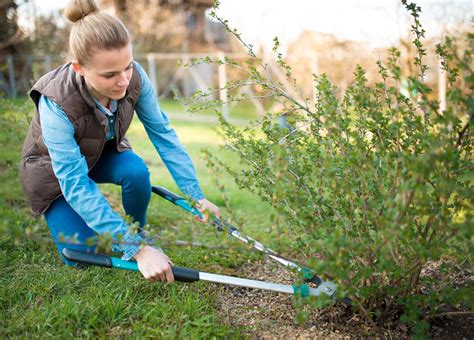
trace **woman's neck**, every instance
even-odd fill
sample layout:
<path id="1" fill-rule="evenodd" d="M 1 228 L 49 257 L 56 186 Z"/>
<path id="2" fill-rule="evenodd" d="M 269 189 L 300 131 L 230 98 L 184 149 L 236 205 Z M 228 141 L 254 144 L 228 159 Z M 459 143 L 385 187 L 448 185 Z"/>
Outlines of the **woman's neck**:
<path id="1" fill-rule="evenodd" d="M 101 94 L 94 89 L 86 80 L 86 86 L 91 95 L 94 96 L 97 101 L 102 105 L 107 108 L 109 108 L 111 100 L 111 99 Z"/>

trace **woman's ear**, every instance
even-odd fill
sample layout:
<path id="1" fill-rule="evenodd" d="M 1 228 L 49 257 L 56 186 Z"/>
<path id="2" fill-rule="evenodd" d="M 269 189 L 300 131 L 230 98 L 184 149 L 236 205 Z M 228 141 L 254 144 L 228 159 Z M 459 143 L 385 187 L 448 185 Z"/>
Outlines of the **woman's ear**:
<path id="1" fill-rule="evenodd" d="M 78 62 L 77 60 L 73 60 L 72 63 L 73 68 L 75 72 L 82 76 L 84 76 L 83 68 L 82 67 Z"/>

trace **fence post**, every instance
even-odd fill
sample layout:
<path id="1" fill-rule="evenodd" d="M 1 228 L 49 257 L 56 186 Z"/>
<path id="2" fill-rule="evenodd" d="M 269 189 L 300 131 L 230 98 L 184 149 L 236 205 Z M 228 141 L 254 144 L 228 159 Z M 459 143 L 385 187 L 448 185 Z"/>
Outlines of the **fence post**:
<path id="1" fill-rule="evenodd" d="M 148 70 L 148 75 L 153 88 L 154 89 L 157 96 L 158 96 L 158 88 L 156 76 L 156 70 L 155 57 L 153 53 L 147 53 L 146 58 L 147 56 Z"/>
<path id="2" fill-rule="evenodd" d="M 446 110 L 446 73 L 442 65 L 442 59 L 439 59 L 439 67 L 438 65 L 439 71 L 439 85 L 438 83 L 439 89 L 438 95 L 439 103 L 439 110 L 441 115 L 443 113 L 442 112 Z"/>
<path id="3" fill-rule="evenodd" d="M 49 54 L 44 56 L 44 61 L 45 65 L 46 73 L 49 73 L 51 70 L 51 56 Z"/>
<path id="4" fill-rule="evenodd" d="M 314 51 L 310 56 L 310 60 L 311 66 L 310 64 L 312 75 L 319 75 L 318 58 L 317 54 Z M 316 102 L 317 93 L 316 89 L 314 85 L 314 81 L 313 79 L 312 93 L 312 97 L 311 104 L 313 108 L 314 106 L 314 105 Z"/>
<path id="5" fill-rule="evenodd" d="M 10 96 L 11 98 L 15 98 L 17 95 L 16 85 L 15 76 L 14 65 L 13 61 L 13 57 L 12 55 L 8 55 L 7 58 L 7 62 L 9 73 L 9 80 L 10 92 Z"/>
<path id="6" fill-rule="evenodd" d="M 226 65 L 224 59 L 224 53 L 221 51 L 217 53 L 218 57 L 222 62 L 222 63 L 218 65 L 219 87 L 219 95 L 220 99 L 222 102 L 222 110 L 224 118 L 227 119 L 229 118 L 229 108 L 227 100 L 227 91 L 226 84 L 227 86 L 226 72 Z"/>

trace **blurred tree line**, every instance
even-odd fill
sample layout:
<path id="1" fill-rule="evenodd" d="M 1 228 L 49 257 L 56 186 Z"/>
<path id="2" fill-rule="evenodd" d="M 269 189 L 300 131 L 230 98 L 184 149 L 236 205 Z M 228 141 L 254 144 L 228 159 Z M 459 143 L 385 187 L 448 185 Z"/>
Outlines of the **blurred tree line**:
<path id="1" fill-rule="evenodd" d="M 220 24 L 207 20 L 205 12 L 214 4 L 212 0 L 122 0 L 96 0 L 101 10 L 118 17 L 125 23 L 132 35 L 134 50 L 136 55 L 152 52 L 169 52 L 186 53 L 195 52 L 232 51 L 234 46 Z M 33 79 L 48 71 L 53 67 L 68 60 L 68 40 L 70 24 L 60 11 L 53 11 L 47 14 L 37 14 L 33 0 L 0 0 L 0 92 L 12 94 L 11 86 L 18 88 L 13 93 L 25 93 Z M 37 58 L 42 61 L 36 63 Z M 20 12 L 22 19 L 20 25 Z"/>
<path id="2" fill-rule="evenodd" d="M 292 67 L 294 76 L 303 86 L 304 96 L 311 97 L 313 89 L 312 84 L 314 80 L 312 74 L 327 74 L 332 83 L 336 85 L 337 94 L 342 95 L 348 87 L 352 85 L 354 80 L 353 75 L 357 65 L 361 65 L 366 70 L 368 83 L 372 85 L 382 80 L 375 61 L 386 59 L 389 55 L 389 47 L 375 49 L 364 43 L 338 39 L 335 35 L 308 31 L 304 31 L 295 41 L 289 45 L 286 61 Z M 426 81 L 433 89 L 433 95 L 437 95 L 440 82 L 445 80 L 441 74 L 441 66 L 439 58 L 435 53 L 436 45 L 440 42 L 440 38 L 431 38 L 423 40 L 427 53 L 425 60 L 428 69 L 426 73 Z M 410 40 L 405 38 L 399 40 L 395 46 L 401 51 L 400 62 L 402 85 L 403 87 L 408 76 L 414 72 L 413 62 L 417 54 L 416 50 Z M 458 38 L 458 48 L 461 52 L 467 48 L 468 40 L 463 38 L 469 30 L 468 25 L 460 23 L 456 32 L 450 32 L 451 35 Z"/>
<path id="3" fill-rule="evenodd" d="M 23 44 L 27 36 L 21 28 L 18 23 L 18 19 L 17 10 L 18 6 L 14 0 L 2 0 L 0 3 L 0 54 L 13 53 L 18 53 L 21 48 L 25 45 Z"/>
<path id="4" fill-rule="evenodd" d="M 131 31 L 135 54 L 139 55 L 151 52 L 200 52 L 207 53 L 217 51 L 229 52 L 242 50 L 237 41 L 227 34 L 221 24 L 207 19 L 206 12 L 213 4 L 213 0 L 97 0 L 100 9 L 120 18 Z M 24 93 L 29 87 L 31 80 L 58 64 L 67 61 L 68 39 L 70 25 L 60 12 L 54 11 L 46 15 L 36 13 L 33 0 L 0 0 L 0 92 L 8 93 L 12 83 L 12 67 L 15 77 L 21 77 L 13 80 L 20 93 Z M 373 48 L 362 43 L 341 40 L 333 35 L 308 31 L 301 34 L 288 48 L 285 59 L 292 68 L 294 76 L 300 81 L 304 90 L 303 95 L 309 98 L 313 97 L 313 74 L 327 74 L 333 83 L 337 85 L 337 91 L 340 95 L 351 85 L 353 72 L 358 64 L 366 69 L 369 84 L 381 81 L 374 62 L 374 55 L 378 55 L 380 59 L 386 58 L 389 50 L 383 48 L 374 53 Z M 401 61 L 402 75 L 410 74 L 415 54 L 410 41 L 401 39 L 398 44 L 403 56 Z M 437 92 L 440 79 L 440 64 L 433 52 L 427 56 L 428 73 L 427 80 Z M 176 60 L 170 60 L 161 64 L 160 76 L 167 83 L 175 68 Z M 18 12 L 22 7 L 30 26 L 25 30 L 20 26 Z M 54 60 L 45 60 L 34 67 L 33 58 L 51 56 Z M 424 42 L 428 51 L 434 51 L 436 40 L 428 40 Z M 460 23 L 459 31 L 466 31 L 468 25 Z M 14 62 L 7 60 L 8 55 L 13 56 Z M 200 70 L 207 73 L 211 70 Z"/>
<path id="5" fill-rule="evenodd" d="M 207 20 L 205 13 L 208 8 L 212 7 L 213 0 L 134 0 L 97 0 L 101 10 L 119 17 L 131 31 L 134 41 L 134 48 L 138 53 L 155 52 L 190 52 L 222 50 L 229 51 L 233 48 L 225 36 L 225 32 L 220 25 L 212 21 Z M 0 54 L 17 54 L 21 53 L 46 54 L 63 54 L 68 44 L 69 24 L 62 14 L 56 11 L 46 14 L 37 14 L 30 0 L 1 0 L 0 5 Z M 18 14 L 19 8 L 23 8 L 28 21 L 34 23 L 27 33 L 20 27 Z"/>

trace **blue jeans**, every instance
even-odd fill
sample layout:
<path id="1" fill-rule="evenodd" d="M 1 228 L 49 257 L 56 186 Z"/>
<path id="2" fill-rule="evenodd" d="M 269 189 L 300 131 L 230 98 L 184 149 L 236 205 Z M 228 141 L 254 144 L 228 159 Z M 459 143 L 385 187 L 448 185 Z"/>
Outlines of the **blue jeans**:
<path id="1" fill-rule="evenodd" d="M 90 178 L 97 183 L 113 183 L 122 186 L 122 203 L 126 214 L 130 216 L 143 227 L 146 222 L 146 213 L 151 195 L 151 187 L 149 170 L 143 160 L 132 151 L 119 152 L 114 148 L 106 148 L 103 152 L 98 162 L 89 174 Z M 95 252 L 95 247 L 86 245 L 86 240 L 97 236 L 96 232 L 87 226 L 83 219 L 76 213 L 66 201 L 63 196 L 54 201 L 44 214 L 49 229 L 62 259 L 65 264 L 72 266 L 78 266 L 75 262 L 67 261 L 62 254 L 62 249 L 67 246 L 68 248 L 88 252 Z M 64 244 L 59 241 L 59 236 L 62 233 L 65 237 L 76 236 L 77 244 Z"/>

